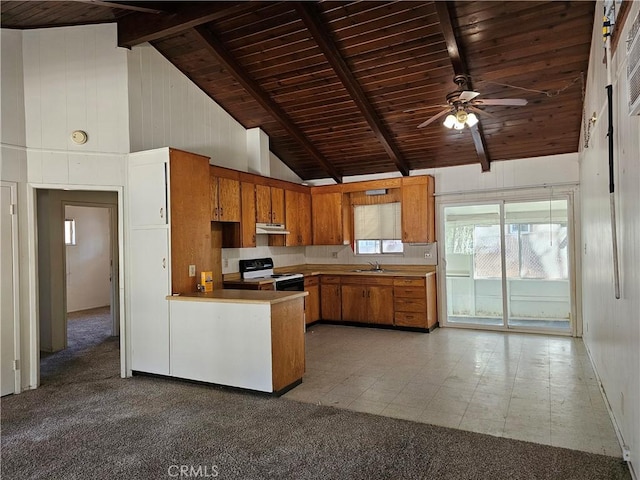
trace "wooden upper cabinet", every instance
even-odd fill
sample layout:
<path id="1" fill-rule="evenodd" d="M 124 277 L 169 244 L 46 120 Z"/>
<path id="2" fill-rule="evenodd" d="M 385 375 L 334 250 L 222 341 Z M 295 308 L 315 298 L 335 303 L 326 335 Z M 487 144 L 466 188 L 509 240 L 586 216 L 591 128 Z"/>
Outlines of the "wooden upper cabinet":
<path id="1" fill-rule="evenodd" d="M 302 246 L 311 244 L 311 198 L 310 194 L 291 190 L 285 190 L 285 224 L 287 229 L 290 233 L 285 236 L 285 246 Z"/>
<path id="2" fill-rule="evenodd" d="M 314 245 L 341 245 L 345 242 L 344 227 L 343 217 L 345 204 L 342 193 L 336 192 L 329 193 L 313 193 L 311 199 L 312 206 L 313 242 Z"/>
<path id="3" fill-rule="evenodd" d="M 285 202 L 284 189 L 276 187 L 270 187 L 271 197 L 271 201 L 272 223 L 285 223 Z"/>
<path id="4" fill-rule="evenodd" d="M 240 182 L 236 179 L 221 177 L 217 176 L 214 167 L 210 167 L 210 187 L 211 209 L 211 221 L 236 222 L 241 222 L 240 197 Z"/>
<path id="5" fill-rule="evenodd" d="M 254 247 L 256 246 L 256 203 L 255 184 L 248 182 L 243 182 L 240 184 L 241 200 L 241 217 L 240 228 L 241 232 L 240 245 L 241 248 Z"/>
<path id="6" fill-rule="evenodd" d="M 311 197 L 310 193 L 300 193 L 298 199 L 299 199 L 298 214 L 298 221 L 300 229 L 299 234 L 300 232 L 301 241 L 300 245 L 312 245 L 312 226 L 311 221 L 312 217 L 311 212 Z"/>
<path id="7" fill-rule="evenodd" d="M 402 200 L 402 241 L 405 243 L 429 243 L 435 241 L 434 187 L 434 181 L 432 176 L 420 176 L 416 177 L 403 177 L 401 190 Z"/>
<path id="8" fill-rule="evenodd" d="M 260 223 L 285 223 L 285 200 L 284 189 L 276 187 L 272 187 L 265 185 L 256 185 L 255 189 L 256 197 L 256 220 Z"/>
<path id="9" fill-rule="evenodd" d="M 271 187 L 264 185 L 255 185 L 256 209 L 256 221 L 260 223 L 271 223 Z"/>

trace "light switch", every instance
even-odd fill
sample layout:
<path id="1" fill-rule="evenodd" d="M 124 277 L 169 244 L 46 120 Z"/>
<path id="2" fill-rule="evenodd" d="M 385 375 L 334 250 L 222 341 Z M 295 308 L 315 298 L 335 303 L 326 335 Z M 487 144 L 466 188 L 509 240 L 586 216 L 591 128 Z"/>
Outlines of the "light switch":
<path id="1" fill-rule="evenodd" d="M 196 266 L 194 265 L 189 265 L 189 277 L 195 277 L 196 275 Z"/>

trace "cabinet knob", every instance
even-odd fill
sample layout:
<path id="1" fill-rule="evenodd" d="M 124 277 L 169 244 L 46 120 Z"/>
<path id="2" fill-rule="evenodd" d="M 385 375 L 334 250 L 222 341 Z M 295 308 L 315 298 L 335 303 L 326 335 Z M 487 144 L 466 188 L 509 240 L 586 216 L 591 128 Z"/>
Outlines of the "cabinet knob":
<path id="1" fill-rule="evenodd" d="M 160 218 L 164 218 L 164 209 L 162 206 L 159 211 L 160 217 Z"/>
<path id="2" fill-rule="evenodd" d="M 220 207 L 219 212 L 221 219 L 223 215 L 223 207 Z"/>

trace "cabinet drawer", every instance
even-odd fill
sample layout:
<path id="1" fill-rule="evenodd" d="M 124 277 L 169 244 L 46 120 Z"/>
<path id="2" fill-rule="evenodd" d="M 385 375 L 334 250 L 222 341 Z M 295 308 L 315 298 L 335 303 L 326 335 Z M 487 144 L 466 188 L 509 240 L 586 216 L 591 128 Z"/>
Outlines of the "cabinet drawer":
<path id="1" fill-rule="evenodd" d="M 394 323 L 397 326 L 418 327 L 422 328 L 426 328 L 427 324 L 427 319 L 425 313 L 399 312 L 395 312 Z"/>
<path id="2" fill-rule="evenodd" d="M 416 287 L 420 287 L 424 288 L 425 284 L 425 278 L 394 278 L 394 286 Z"/>
<path id="3" fill-rule="evenodd" d="M 341 278 L 340 276 L 322 275 L 319 281 L 323 284 L 340 284 L 341 282 Z"/>
<path id="4" fill-rule="evenodd" d="M 422 300 L 426 297 L 426 292 L 424 286 L 420 287 L 414 287 L 412 286 L 404 287 L 394 286 L 394 296 L 404 298 L 410 298 L 418 300 Z"/>
<path id="5" fill-rule="evenodd" d="M 393 286 L 393 278 L 389 277 L 374 277 L 367 275 L 351 275 L 343 277 L 342 284 L 347 284 L 363 286 L 374 286 L 378 285 L 387 286 Z"/>
<path id="6" fill-rule="evenodd" d="M 426 299 L 419 300 L 399 298 L 394 299 L 394 307 L 397 312 L 419 312 L 426 313 Z"/>
<path id="7" fill-rule="evenodd" d="M 305 287 L 317 285 L 319 284 L 319 280 L 317 276 L 310 276 L 304 278 L 304 285 Z"/>

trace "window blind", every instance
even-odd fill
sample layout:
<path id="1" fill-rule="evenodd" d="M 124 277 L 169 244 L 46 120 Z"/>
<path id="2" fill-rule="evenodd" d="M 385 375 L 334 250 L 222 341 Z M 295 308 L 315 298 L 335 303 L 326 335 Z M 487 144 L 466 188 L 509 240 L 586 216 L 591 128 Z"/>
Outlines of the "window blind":
<path id="1" fill-rule="evenodd" d="M 399 202 L 392 203 L 369 205 L 359 205 L 354 207 L 354 234 L 356 240 L 393 239 L 401 239 L 401 211 Z"/>

